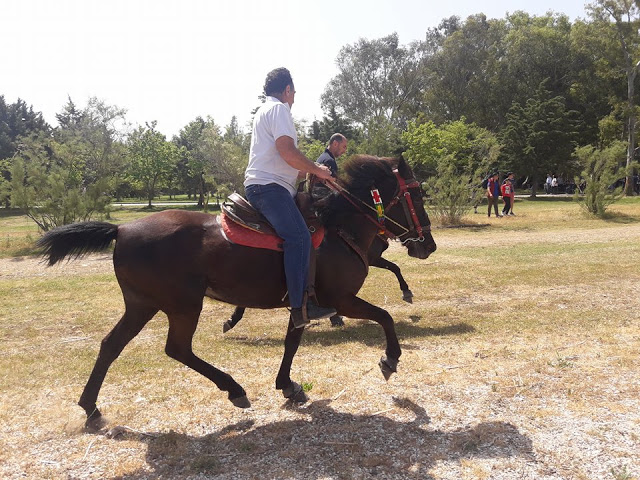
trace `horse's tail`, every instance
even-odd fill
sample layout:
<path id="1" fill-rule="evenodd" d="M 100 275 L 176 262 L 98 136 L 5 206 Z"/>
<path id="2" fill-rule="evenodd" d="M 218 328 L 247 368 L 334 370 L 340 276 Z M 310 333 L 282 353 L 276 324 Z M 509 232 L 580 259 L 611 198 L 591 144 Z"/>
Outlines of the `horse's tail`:
<path id="1" fill-rule="evenodd" d="M 91 252 L 99 252 L 107 249 L 117 236 L 118 226 L 114 224 L 103 222 L 89 221 L 91 222 L 76 223 L 58 227 L 48 232 L 37 241 L 36 246 L 40 249 L 40 253 L 48 262 L 49 266 L 53 265 L 62 260 L 68 256 L 79 257 Z"/>

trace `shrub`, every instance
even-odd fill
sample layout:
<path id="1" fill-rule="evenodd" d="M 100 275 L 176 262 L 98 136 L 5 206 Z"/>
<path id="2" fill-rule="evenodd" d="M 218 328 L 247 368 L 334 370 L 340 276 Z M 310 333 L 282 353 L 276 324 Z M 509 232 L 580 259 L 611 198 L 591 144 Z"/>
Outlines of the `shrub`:
<path id="1" fill-rule="evenodd" d="M 428 179 L 425 185 L 425 190 L 429 200 L 428 208 L 432 216 L 440 223 L 446 225 L 457 225 L 461 223 L 461 219 L 473 205 L 473 199 L 481 195 L 480 186 L 473 184 L 473 175 L 458 174 L 453 164 L 442 162 L 438 166 L 438 171 L 437 175 Z"/>
<path id="2" fill-rule="evenodd" d="M 599 149 L 592 146 L 577 147 L 574 154 L 582 167 L 582 178 L 575 178 L 576 185 L 584 184 L 582 196 L 577 190 L 574 197 L 587 212 L 600 217 L 604 215 L 607 207 L 620 199 L 623 195 L 623 187 L 613 187 L 617 180 L 626 175 L 626 169 L 620 165 L 625 160 L 626 148 L 625 143 L 617 141 L 605 148 Z"/>

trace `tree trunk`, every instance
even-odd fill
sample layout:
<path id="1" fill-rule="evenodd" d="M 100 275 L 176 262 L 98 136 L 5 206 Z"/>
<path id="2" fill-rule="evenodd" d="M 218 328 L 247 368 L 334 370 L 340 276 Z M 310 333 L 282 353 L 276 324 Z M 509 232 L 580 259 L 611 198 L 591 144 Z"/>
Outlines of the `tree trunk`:
<path id="1" fill-rule="evenodd" d="M 531 180 L 531 189 L 530 198 L 535 199 L 537 196 L 537 186 L 538 180 L 537 175 L 532 175 Z"/>
<path id="2" fill-rule="evenodd" d="M 635 131 L 636 125 L 636 121 L 634 101 L 634 93 L 635 88 L 634 84 L 638 65 L 633 68 L 631 68 L 627 75 L 628 83 L 628 122 L 628 140 L 626 166 L 627 168 L 624 191 L 625 195 L 630 196 L 634 195 L 633 178 L 631 168 L 634 158 L 636 135 Z"/>
<path id="3" fill-rule="evenodd" d="M 204 178 L 201 174 L 199 181 L 200 185 L 199 186 L 199 197 L 197 206 L 201 208 L 203 207 L 204 203 L 204 197 L 205 183 Z"/>

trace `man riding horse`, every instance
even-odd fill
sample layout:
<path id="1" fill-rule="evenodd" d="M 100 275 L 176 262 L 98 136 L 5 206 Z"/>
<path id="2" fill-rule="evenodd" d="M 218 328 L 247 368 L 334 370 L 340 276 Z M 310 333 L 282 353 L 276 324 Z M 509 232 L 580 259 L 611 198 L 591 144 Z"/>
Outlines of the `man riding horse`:
<path id="1" fill-rule="evenodd" d="M 296 181 L 301 174 L 312 174 L 321 179 L 331 179 L 331 170 L 310 160 L 297 148 L 297 136 L 290 109 L 294 103 L 295 91 L 292 78 L 287 68 L 278 68 L 268 73 L 264 86 L 265 102 L 258 110 L 254 118 L 249 161 L 245 174 L 246 197 L 254 208 L 264 216 L 283 240 L 285 275 L 291 309 L 291 318 L 296 328 L 304 327 L 313 319 L 326 318 L 336 314 L 336 309 L 320 307 L 314 302 L 313 281 L 315 269 L 315 256 L 308 228 L 294 200 L 296 193 Z"/>

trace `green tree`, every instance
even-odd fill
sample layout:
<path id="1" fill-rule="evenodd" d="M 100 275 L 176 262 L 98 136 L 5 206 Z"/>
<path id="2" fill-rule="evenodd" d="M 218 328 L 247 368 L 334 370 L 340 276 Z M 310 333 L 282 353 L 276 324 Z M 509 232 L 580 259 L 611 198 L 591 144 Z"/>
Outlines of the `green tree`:
<path id="1" fill-rule="evenodd" d="M 206 120 L 199 116 L 185 126 L 173 140 L 175 144 L 181 148 L 181 152 L 177 167 L 178 174 L 182 184 L 188 191 L 193 193 L 198 196 L 198 207 L 204 206 L 204 196 L 206 191 L 205 178 L 205 160 L 199 156 L 198 151 L 200 139 L 205 128 L 212 124 L 213 120 L 209 118 Z"/>
<path id="2" fill-rule="evenodd" d="M 564 98 L 559 96 L 553 98 L 543 82 L 532 98 L 528 99 L 524 105 L 514 103 L 507 116 L 507 126 L 502 132 L 503 154 L 508 168 L 530 178 L 532 186 L 531 196 L 536 197 L 536 188 L 546 173 L 553 172 L 572 178 L 576 168 L 572 161 L 572 153 L 577 143 L 578 133 L 576 112 L 566 109 Z"/>
<path id="3" fill-rule="evenodd" d="M 354 126 L 351 122 L 337 112 L 335 106 L 331 106 L 329 110 L 328 114 L 323 116 L 322 121 L 315 120 L 309 129 L 308 135 L 312 140 L 317 140 L 326 145 L 333 134 L 338 133 L 342 134 L 351 142 L 359 142 L 361 135 L 359 129 Z"/>
<path id="4" fill-rule="evenodd" d="M 408 148 L 404 154 L 418 178 L 427 178 L 425 187 L 429 200 L 430 210 L 439 221 L 446 224 L 458 224 L 466 211 L 476 204 L 481 195 L 480 178 L 497 160 L 500 148 L 496 137 L 486 129 L 480 127 L 463 119 L 447 123 L 438 127 L 432 122 L 411 121 L 402 136 Z"/>
<path id="5" fill-rule="evenodd" d="M 425 80 L 423 114 L 438 124 L 459 119 L 463 116 L 479 126 L 498 132 L 505 126 L 507 113 L 513 102 L 524 103 L 542 81 L 547 80 L 549 89 L 553 94 L 568 97 L 572 76 L 572 68 L 570 42 L 571 24 L 567 16 L 548 14 L 537 18 L 519 10 L 503 19 L 487 19 L 484 14 L 471 15 L 462 23 L 457 16 L 443 20 L 438 27 L 427 31 L 426 39 L 422 45 L 425 52 L 421 70 Z"/>
<path id="6" fill-rule="evenodd" d="M 27 216 L 33 220 L 41 230 L 47 231 L 54 227 L 78 221 L 85 221 L 95 217 L 101 217 L 108 212 L 110 198 L 106 193 L 108 184 L 104 178 L 90 185 L 83 185 L 82 178 L 84 164 L 82 159 L 70 153 L 66 145 L 60 143 L 42 134 L 24 139 L 23 146 L 17 155 L 12 167 L 11 194 L 12 205 L 24 210 Z"/>
<path id="7" fill-rule="evenodd" d="M 51 128 L 44 120 L 41 112 L 37 112 L 33 110 L 33 106 L 28 106 L 23 100 L 19 99 L 14 104 L 7 104 L 3 95 L 0 95 L 0 160 L 10 158 L 17 152 L 20 142 L 20 138 L 35 134 L 42 132 L 50 132 Z"/>
<path id="8" fill-rule="evenodd" d="M 407 130 L 403 134 L 403 139 L 408 148 L 404 154 L 417 176 L 423 179 L 437 175 L 439 171 L 443 171 L 445 167 L 452 166 L 456 174 L 470 176 L 475 179 L 487 173 L 490 168 L 495 168 L 500 150 L 500 145 L 495 135 L 488 130 L 469 122 L 464 118 L 437 126 L 434 122 L 417 120 L 409 123 Z"/>
<path id="9" fill-rule="evenodd" d="M 83 163 L 83 182 L 85 186 L 95 183 L 101 179 L 106 179 L 112 185 L 117 183 L 117 179 L 125 169 L 127 154 L 125 144 L 125 133 L 128 126 L 125 118 L 126 110 L 108 104 L 92 96 L 84 109 L 79 109 L 70 98 L 60 113 L 56 115 L 59 125 L 54 131 L 54 138 L 75 155 L 81 158 Z"/>
<path id="10" fill-rule="evenodd" d="M 596 144 L 601 133 L 600 121 L 604 118 L 609 118 L 609 133 L 619 139 L 625 139 L 625 106 L 626 84 L 624 72 L 618 68 L 612 68 L 611 63 L 605 59 L 619 57 L 619 50 L 606 31 L 610 26 L 606 24 L 601 24 L 579 20 L 574 23 L 571 30 L 572 71 L 569 98 L 571 107 L 581 112 L 582 123 L 580 127 L 580 143 L 585 144 Z"/>
<path id="11" fill-rule="evenodd" d="M 625 73 L 627 90 L 626 97 L 627 102 L 625 114 L 627 125 L 627 154 L 626 159 L 627 175 L 625 185 L 625 194 L 633 195 L 632 171 L 631 167 L 634 161 L 634 153 L 636 145 L 636 127 L 637 115 L 635 87 L 638 70 L 640 66 L 640 6 L 636 0 L 597 0 L 588 6 L 591 16 L 596 24 L 602 27 L 602 31 L 615 39 L 619 47 L 620 55 L 605 58 L 613 68 L 617 67 L 622 69 Z"/>
<path id="12" fill-rule="evenodd" d="M 612 188 L 616 181 L 625 175 L 627 169 L 619 165 L 624 162 L 626 147 L 624 142 L 616 141 L 603 148 L 596 148 L 592 146 L 585 146 L 576 149 L 575 154 L 582 168 L 581 177 L 576 177 L 576 184 L 584 182 L 583 196 L 576 193 L 574 197 L 587 212 L 600 217 L 604 216 L 607 207 L 620 199 L 623 195 L 623 187 Z"/>
<path id="13" fill-rule="evenodd" d="M 300 142 L 298 146 L 302 153 L 308 158 L 314 162 L 324 151 L 326 147 L 326 143 L 322 142 L 318 140 L 312 140 L 308 141 Z"/>
<path id="14" fill-rule="evenodd" d="M 158 188 L 162 186 L 171 172 L 175 168 L 180 154 L 179 149 L 174 143 L 166 141 L 165 136 L 156 130 L 157 122 L 153 122 L 135 130 L 128 139 L 128 148 L 130 157 L 129 174 L 145 193 L 148 200 L 148 208 L 152 207 L 152 200 L 156 194 Z"/>
<path id="15" fill-rule="evenodd" d="M 463 24 L 457 16 L 443 20 L 437 28 L 428 30 L 424 48 L 430 53 L 422 68 L 423 74 L 427 79 L 424 94 L 425 111 L 429 118 L 438 123 L 456 120 L 464 116 L 476 124 L 490 128 L 496 128 L 501 125 L 504 111 L 504 91 L 498 79 L 499 61 L 504 55 L 502 44 L 507 28 L 505 20 L 487 20 L 484 14 L 469 16 Z"/>
<path id="16" fill-rule="evenodd" d="M 355 149 L 359 152 L 379 156 L 397 156 L 403 151 L 402 134 L 402 130 L 396 126 L 385 117 L 376 117 L 370 119 L 366 125 L 360 138 L 360 142 Z"/>
<path id="17" fill-rule="evenodd" d="M 539 85 L 544 82 L 546 89 L 552 97 L 562 96 L 567 100 L 573 76 L 571 69 L 572 65 L 571 46 L 571 23 L 566 15 L 556 14 L 549 14 L 542 16 L 532 16 L 527 13 L 520 11 L 506 17 L 508 30 L 502 41 L 502 49 L 504 56 L 498 64 L 498 82 L 502 87 L 499 94 L 506 96 L 509 103 L 503 103 L 503 108 L 510 109 L 512 102 L 523 104 L 539 89 Z"/>
<path id="18" fill-rule="evenodd" d="M 203 160 L 203 168 L 206 176 L 210 178 L 210 182 L 219 185 L 227 185 L 229 189 L 237 191 L 243 189 L 244 173 L 248 161 L 248 157 L 241 145 L 232 141 L 226 141 L 223 135 L 220 134 L 220 129 L 213 123 L 204 129 L 198 143 L 197 156 Z"/>
<path id="19" fill-rule="evenodd" d="M 5 208 L 9 208 L 11 204 L 11 172 L 13 168 L 13 162 L 18 159 L 17 155 L 24 146 L 23 138 L 42 134 L 49 135 L 52 128 L 45 122 L 40 112 L 35 112 L 32 106 L 28 106 L 23 100 L 19 99 L 14 104 L 6 104 L 4 96 L 0 96 L 0 204 L 4 204 Z"/>
<path id="20" fill-rule="evenodd" d="M 339 73 L 330 81 L 321 97 L 323 111 L 334 112 L 365 128 L 370 128 L 374 119 L 380 124 L 384 121 L 398 128 L 404 128 L 408 119 L 413 117 L 420 108 L 422 87 L 424 78 L 420 74 L 418 67 L 423 57 L 423 52 L 417 42 L 406 47 L 399 45 L 398 35 L 394 33 L 388 36 L 374 40 L 360 39 L 355 44 L 346 46 L 341 49 L 336 60 Z"/>

